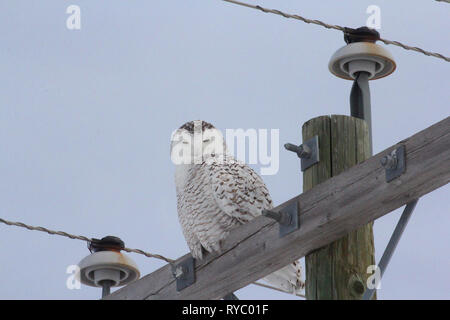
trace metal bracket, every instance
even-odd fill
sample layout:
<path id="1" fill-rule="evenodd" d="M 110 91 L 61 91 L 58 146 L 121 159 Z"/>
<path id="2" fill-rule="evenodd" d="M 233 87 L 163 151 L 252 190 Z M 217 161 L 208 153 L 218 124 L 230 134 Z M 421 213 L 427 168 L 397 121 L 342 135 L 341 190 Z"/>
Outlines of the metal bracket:
<path id="1" fill-rule="evenodd" d="M 386 182 L 389 182 L 400 176 L 405 172 L 406 168 L 405 150 L 405 146 L 403 145 L 395 149 L 388 155 L 384 156 L 381 160 L 381 165 L 385 168 L 386 178 Z"/>
<path id="2" fill-rule="evenodd" d="M 406 227 L 407 224 L 416 206 L 418 199 L 414 199 L 406 205 L 402 214 L 387 245 L 385 250 L 377 267 L 379 268 L 380 274 L 379 282 L 382 278 L 392 256 Z M 375 291 L 378 289 L 376 288 L 371 289 L 367 288 L 363 295 L 362 300 L 371 300 Z"/>
<path id="3" fill-rule="evenodd" d="M 318 137 L 317 135 L 305 142 L 299 146 L 293 144 L 287 143 L 283 146 L 288 150 L 296 153 L 301 160 L 301 170 L 304 171 L 313 165 L 319 162 L 319 146 Z"/>
<path id="4" fill-rule="evenodd" d="M 263 210 L 262 215 L 271 218 L 275 220 L 279 223 L 279 237 L 281 238 L 290 233 L 298 229 L 299 229 L 298 203 L 298 201 L 295 201 L 290 204 L 282 209 L 278 212 L 273 211 L 269 210 Z"/>
<path id="5" fill-rule="evenodd" d="M 350 102 L 351 116 L 359 118 L 365 120 L 368 127 L 369 138 L 369 142 L 370 154 L 374 153 L 373 152 L 372 141 L 372 131 L 371 108 L 370 94 L 369 79 L 369 73 L 367 72 L 361 71 L 356 73 L 356 77 L 353 84 L 350 95 Z M 370 63 L 375 64 L 375 62 L 367 62 Z"/>
<path id="6" fill-rule="evenodd" d="M 178 265 L 172 265 L 172 272 L 176 280 L 176 284 L 178 292 L 191 285 L 195 282 L 195 275 L 194 258 L 191 256 L 180 262 Z"/>

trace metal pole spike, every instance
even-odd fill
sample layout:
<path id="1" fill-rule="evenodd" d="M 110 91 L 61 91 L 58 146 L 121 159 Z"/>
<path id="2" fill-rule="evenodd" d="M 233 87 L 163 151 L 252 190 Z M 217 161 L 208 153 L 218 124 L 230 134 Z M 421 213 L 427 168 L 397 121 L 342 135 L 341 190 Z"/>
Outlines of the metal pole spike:
<path id="1" fill-rule="evenodd" d="M 115 285 L 114 284 L 114 282 L 109 280 L 104 280 L 100 282 L 100 283 L 102 287 L 102 298 L 103 298 L 109 295 L 110 293 L 111 286 Z"/>
<path id="2" fill-rule="evenodd" d="M 298 156 L 300 158 L 309 158 L 311 155 L 311 149 L 306 145 L 302 144 L 298 146 L 290 143 L 286 143 L 284 146 L 286 150 L 293 152 L 295 152 Z"/>
<path id="3" fill-rule="evenodd" d="M 262 212 L 263 217 L 264 216 L 275 220 L 282 225 L 288 225 L 291 223 L 291 219 L 290 215 L 287 214 L 282 212 L 277 212 L 269 210 L 264 209 Z"/>

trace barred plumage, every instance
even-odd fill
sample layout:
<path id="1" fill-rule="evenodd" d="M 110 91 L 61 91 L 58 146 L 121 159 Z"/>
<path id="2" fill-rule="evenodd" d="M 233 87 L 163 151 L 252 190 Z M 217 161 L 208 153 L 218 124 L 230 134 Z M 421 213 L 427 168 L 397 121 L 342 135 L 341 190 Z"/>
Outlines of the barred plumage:
<path id="1" fill-rule="evenodd" d="M 172 138 L 171 154 L 176 166 L 175 178 L 177 193 L 177 203 L 179 220 L 188 245 L 194 258 L 202 259 L 205 252 L 221 251 L 221 243 L 228 235 L 230 230 L 251 220 L 255 217 L 261 215 L 262 209 L 271 209 L 273 205 L 269 192 L 261 177 L 245 164 L 226 154 L 226 147 L 221 133 L 210 124 L 203 121 L 196 121 L 187 123 L 180 127 Z M 301 268 L 297 261 L 266 277 L 265 280 L 285 291 L 297 293 L 304 287 L 301 277 Z M 174 158 L 179 157 L 183 153 L 184 164 Z M 214 142 L 214 149 L 210 148 Z"/>

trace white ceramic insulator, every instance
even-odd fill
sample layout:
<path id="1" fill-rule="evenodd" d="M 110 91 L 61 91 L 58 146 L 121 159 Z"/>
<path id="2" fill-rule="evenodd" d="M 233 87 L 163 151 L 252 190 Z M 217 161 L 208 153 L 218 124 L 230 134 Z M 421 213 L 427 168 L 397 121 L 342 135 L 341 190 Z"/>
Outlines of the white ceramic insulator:
<path id="1" fill-rule="evenodd" d="M 94 279 L 95 283 L 97 286 L 101 286 L 101 281 L 108 280 L 113 282 L 114 284 L 111 286 L 117 286 L 120 282 L 121 278 L 120 274 L 120 270 L 104 268 L 105 269 L 99 269 L 94 271 Z"/>
<path id="2" fill-rule="evenodd" d="M 366 60 L 356 60 L 348 62 L 348 71 L 350 76 L 354 78 L 356 78 L 356 74 L 359 72 L 365 72 L 369 73 L 369 79 L 370 79 L 374 77 L 376 73 L 376 64 L 374 61 Z"/>
<path id="3" fill-rule="evenodd" d="M 366 42 L 357 42 L 355 43 L 351 43 L 341 48 L 334 53 L 329 62 L 329 70 L 338 77 L 349 80 L 354 80 L 357 72 L 365 71 L 369 73 L 369 79 L 372 80 L 382 78 L 390 74 L 395 70 L 396 66 L 395 62 L 391 54 L 383 47 L 374 43 Z"/>
<path id="4" fill-rule="evenodd" d="M 96 287 L 102 286 L 99 282 L 103 280 L 112 280 L 115 284 L 111 286 L 122 286 L 136 280 L 140 277 L 140 273 L 134 261 L 126 255 L 120 252 L 114 251 L 101 251 L 93 253 L 86 257 L 79 263 L 80 271 L 80 279 L 83 284 Z"/>

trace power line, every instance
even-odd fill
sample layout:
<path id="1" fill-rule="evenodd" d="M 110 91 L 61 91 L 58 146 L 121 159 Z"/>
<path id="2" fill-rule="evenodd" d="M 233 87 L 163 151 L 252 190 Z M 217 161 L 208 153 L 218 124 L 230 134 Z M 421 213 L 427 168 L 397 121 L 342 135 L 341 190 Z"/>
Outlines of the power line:
<path id="1" fill-rule="evenodd" d="M 28 225 L 22 222 L 16 222 L 10 221 L 0 218 L 0 222 L 5 224 L 9 226 L 14 226 L 24 228 L 33 231 L 38 231 L 47 233 L 51 235 L 57 235 L 65 237 L 72 239 L 80 240 L 88 242 L 92 242 L 92 238 L 80 235 L 75 235 L 62 231 L 57 231 L 46 228 L 45 227 Z M 170 264 L 174 264 L 175 260 L 165 257 L 159 254 L 155 254 L 149 253 L 139 249 L 125 248 L 121 250 L 128 252 L 131 252 L 143 255 L 150 258 L 154 258 L 162 260 Z M 257 282 L 255 282 L 252 284 L 259 286 L 271 289 L 290 294 L 293 293 L 275 287 Z M 305 298 L 305 296 L 300 294 L 294 293 L 297 296 Z"/>
<path id="2" fill-rule="evenodd" d="M 310 19 L 294 14 L 290 14 L 280 11 L 281 10 L 271 9 L 265 8 L 258 5 L 253 5 L 246 3 L 234 0 L 223 0 L 223 1 L 231 3 L 250 8 L 259 10 L 265 13 L 271 13 L 276 14 L 282 16 L 286 18 L 291 18 L 302 21 L 309 24 L 310 23 L 322 26 L 328 29 L 333 29 L 338 30 L 344 32 L 345 28 L 341 26 L 328 24 L 319 20 L 314 20 Z"/>
<path id="3" fill-rule="evenodd" d="M 223 1 L 242 6 L 250 8 L 259 10 L 265 13 L 270 13 L 282 16 L 285 18 L 290 18 L 302 21 L 309 24 L 314 24 L 319 25 L 328 29 L 333 29 L 345 32 L 345 27 L 337 25 L 328 24 L 322 21 L 318 20 L 309 19 L 295 14 L 290 14 L 274 9 L 270 9 L 262 7 L 258 5 L 254 5 L 234 0 L 221 0 Z M 388 45 L 390 44 L 393 45 L 398 46 L 404 49 L 418 52 L 428 56 L 431 56 L 442 59 L 450 63 L 450 58 L 438 53 L 427 51 L 421 48 L 407 45 L 400 42 L 381 38 L 378 40 Z"/>
<path id="4" fill-rule="evenodd" d="M 93 239 L 83 236 L 70 234 L 66 232 L 62 231 L 56 231 L 46 228 L 38 226 L 33 226 L 20 222 L 14 222 L 10 221 L 0 218 L 0 222 L 10 226 L 15 226 L 25 228 L 29 230 L 45 232 L 51 235 L 57 235 L 65 237 L 72 239 L 83 240 L 81 241 L 91 242 Z M 139 249 L 125 248 L 121 250 L 128 252 L 132 252 L 143 255 L 147 257 L 152 258 L 159 259 L 172 264 L 175 260 L 170 259 L 163 256 L 159 254 L 155 254 L 149 253 Z"/>

